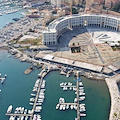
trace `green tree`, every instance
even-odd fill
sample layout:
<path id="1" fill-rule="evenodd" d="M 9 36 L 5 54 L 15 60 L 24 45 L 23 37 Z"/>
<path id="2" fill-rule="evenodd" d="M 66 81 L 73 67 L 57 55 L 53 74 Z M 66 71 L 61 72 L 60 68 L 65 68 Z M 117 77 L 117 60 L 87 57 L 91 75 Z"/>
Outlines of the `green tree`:
<path id="1" fill-rule="evenodd" d="M 115 5 L 110 9 L 116 12 L 120 12 L 120 3 Z"/>
<path id="2" fill-rule="evenodd" d="M 74 14 L 78 14 L 78 12 L 76 8 L 72 8 L 72 13 Z"/>
<path id="3" fill-rule="evenodd" d="M 74 46 L 75 46 L 75 43 L 71 44 Z"/>

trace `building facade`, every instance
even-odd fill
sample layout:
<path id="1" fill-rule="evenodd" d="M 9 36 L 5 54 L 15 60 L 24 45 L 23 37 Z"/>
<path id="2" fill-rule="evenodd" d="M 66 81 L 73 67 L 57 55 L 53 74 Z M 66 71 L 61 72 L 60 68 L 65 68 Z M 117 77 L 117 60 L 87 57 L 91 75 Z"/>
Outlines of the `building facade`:
<path id="1" fill-rule="evenodd" d="M 42 44 L 47 45 L 54 45 L 58 44 L 58 39 L 62 33 L 64 33 L 66 30 L 71 29 L 75 27 L 86 26 L 95 26 L 107 28 L 118 31 L 120 31 L 120 18 L 114 16 L 110 16 L 101 14 L 84 14 L 82 15 L 75 15 L 62 17 L 57 19 L 50 23 L 46 31 L 44 31 L 42 35 L 43 35 L 43 37 Z"/>

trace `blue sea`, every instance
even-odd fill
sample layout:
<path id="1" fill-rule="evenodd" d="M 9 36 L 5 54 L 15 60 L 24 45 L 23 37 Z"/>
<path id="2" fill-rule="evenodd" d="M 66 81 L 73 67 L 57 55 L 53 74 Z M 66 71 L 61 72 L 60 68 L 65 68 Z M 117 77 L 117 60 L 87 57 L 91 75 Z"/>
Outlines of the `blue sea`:
<path id="1" fill-rule="evenodd" d="M 25 16 L 22 14 L 23 12 L 24 14 L 25 10 L 21 10 L 14 13 L 10 14 L 4 14 L 1 16 L 0 17 L 0 29 L 1 29 L 7 24 L 11 22 L 16 22 L 11 19 L 16 18 L 20 18 Z"/>

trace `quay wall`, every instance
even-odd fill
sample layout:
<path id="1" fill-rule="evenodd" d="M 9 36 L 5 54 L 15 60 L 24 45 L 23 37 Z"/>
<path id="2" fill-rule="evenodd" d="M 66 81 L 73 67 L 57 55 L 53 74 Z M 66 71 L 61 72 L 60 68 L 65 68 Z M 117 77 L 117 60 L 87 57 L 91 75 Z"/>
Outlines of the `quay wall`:
<path id="1" fill-rule="evenodd" d="M 120 120 L 120 94 L 119 89 L 117 83 L 118 82 L 120 81 L 120 73 L 118 76 L 118 74 L 110 78 L 106 78 L 105 80 L 109 90 L 111 98 L 111 108 L 109 118 L 109 120 Z"/>

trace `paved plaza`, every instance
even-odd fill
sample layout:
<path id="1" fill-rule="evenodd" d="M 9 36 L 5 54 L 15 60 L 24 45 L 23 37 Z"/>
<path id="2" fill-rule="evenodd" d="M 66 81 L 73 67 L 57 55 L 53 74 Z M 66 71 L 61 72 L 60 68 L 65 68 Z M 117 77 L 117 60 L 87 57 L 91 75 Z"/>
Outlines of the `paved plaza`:
<path id="1" fill-rule="evenodd" d="M 77 61 L 81 61 L 83 62 L 95 64 L 100 65 L 104 65 L 115 64 L 117 61 L 117 66 L 115 67 L 120 66 L 119 60 L 120 62 L 120 51 L 113 51 L 111 47 L 107 44 L 106 44 L 103 42 L 95 41 L 95 38 L 94 40 L 91 33 L 92 33 L 94 29 L 94 37 L 98 36 L 103 33 L 104 34 L 107 34 L 107 32 L 109 37 L 110 35 L 111 39 L 114 38 L 116 40 L 114 37 L 118 37 L 117 40 L 120 38 L 118 33 L 114 31 L 109 31 L 104 29 L 88 28 L 87 29 L 83 27 L 80 28 L 76 28 L 72 30 L 70 30 L 61 35 L 61 37 L 59 39 L 59 43 L 58 50 L 54 53 L 52 54 L 56 57 L 60 57 L 69 59 Z M 79 45 L 81 45 L 82 52 L 80 53 L 71 53 L 69 46 L 73 44 L 74 43 L 79 43 Z M 104 43 L 105 44 L 98 44 L 100 43 Z M 113 36 L 114 35 L 116 35 L 117 33 L 117 36 Z M 105 33 L 104 32 L 105 30 Z M 112 34 L 113 32 L 113 35 Z"/>

